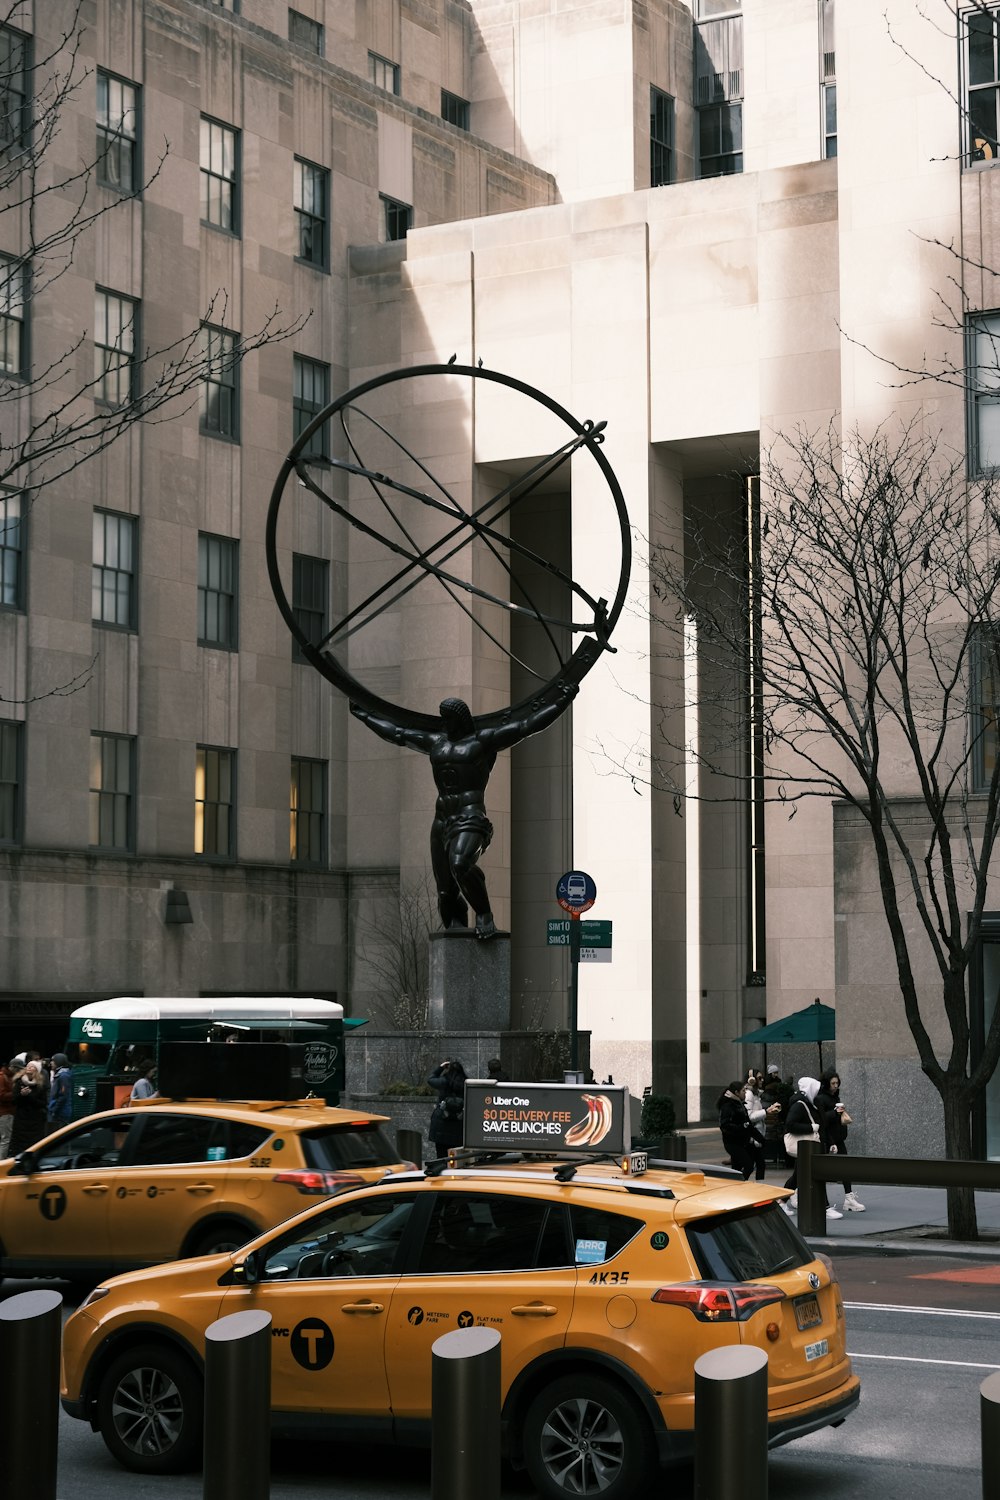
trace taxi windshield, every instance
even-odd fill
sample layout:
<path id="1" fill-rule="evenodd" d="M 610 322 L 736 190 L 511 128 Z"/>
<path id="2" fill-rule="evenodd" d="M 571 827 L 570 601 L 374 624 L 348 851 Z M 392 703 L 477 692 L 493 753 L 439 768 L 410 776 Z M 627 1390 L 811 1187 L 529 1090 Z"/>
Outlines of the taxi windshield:
<path id="1" fill-rule="evenodd" d="M 703 1278 L 719 1281 L 742 1281 L 774 1275 L 787 1270 L 812 1263 L 816 1258 L 796 1227 L 775 1203 L 762 1208 L 758 1206 L 721 1216 L 710 1217 L 687 1225 L 687 1236 Z"/>
<path id="2" fill-rule="evenodd" d="M 378 1124 L 355 1123 L 345 1126 L 331 1126 L 302 1133 L 301 1140 L 307 1165 L 315 1169 L 333 1171 L 392 1165 L 400 1160 L 383 1134 Z"/>

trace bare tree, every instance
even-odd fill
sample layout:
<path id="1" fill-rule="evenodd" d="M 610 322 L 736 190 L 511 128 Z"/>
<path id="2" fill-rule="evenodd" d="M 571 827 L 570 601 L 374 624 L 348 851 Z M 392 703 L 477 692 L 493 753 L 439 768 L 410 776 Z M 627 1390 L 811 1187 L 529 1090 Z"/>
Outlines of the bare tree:
<path id="1" fill-rule="evenodd" d="M 159 348 L 139 345 L 134 313 L 102 331 L 99 350 L 95 327 L 69 334 L 63 347 L 39 363 L 31 363 L 25 331 L 27 312 L 54 307 L 59 285 L 100 220 L 122 213 L 128 200 L 149 189 L 164 169 L 171 147 L 165 139 L 150 172 L 139 177 L 134 102 L 127 93 L 99 89 L 92 149 L 67 168 L 65 143 L 78 125 L 78 103 L 94 75 L 82 56 L 87 8 L 82 0 L 47 0 L 45 18 L 59 17 L 54 30 L 32 38 L 18 29 L 25 7 L 17 0 L 0 7 L 0 490 L 19 495 L 22 516 L 45 490 L 116 443 L 137 424 L 171 421 L 198 401 L 208 371 L 220 379 L 261 347 L 293 337 L 307 319 L 285 317 L 277 305 L 256 329 L 213 344 L 202 325 L 226 326 L 228 301 L 221 290 L 212 297 L 197 324 Z M 86 681 L 87 673 L 54 691 L 73 691 Z M 3 527 L 17 527 L 20 516 L 8 513 L 0 522 Z M 94 358 L 88 362 L 84 350 L 94 341 Z"/>
<path id="2" fill-rule="evenodd" d="M 961 458 L 948 462 L 916 424 L 842 440 L 834 427 L 819 436 L 802 431 L 781 441 L 762 464 L 759 521 L 747 534 L 724 533 L 712 516 L 689 515 L 683 539 L 653 553 L 651 599 L 657 628 L 682 651 L 685 628 L 697 634 L 699 741 L 694 750 L 668 713 L 658 723 L 661 751 L 649 769 L 649 781 L 672 795 L 679 812 L 686 792 L 681 765 L 693 754 L 723 798 L 747 795 L 745 750 L 755 742 L 761 749 L 760 788 L 767 801 L 784 803 L 791 818 L 805 797 L 841 799 L 857 810 L 868 829 L 901 997 L 922 1069 L 942 1098 L 946 1155 L 959 1160 L 971 1157 L 971 1110 L 1000 1058 L 1000 1003 L 995 1007 L 980 1056 L 972 1060 L 968 978 L 980 938 L 989 871 L 1000 826 L 1000 770 L 994 702 L 1000 671 L 1000 491 L 992 479 L 969 486 Z M 963 1239 L 977 1236 L 973 1191 L 954 1188 L 948 1202 L 950 1233 Z M 940 1008 L 950 1040 L 940 1053 Z M 938 979 L 928 990 L 928 959 Z"/>
<path id="3" fill-rule="evenodd" d="M 359 917 L 357 927 L 358 957 L 372 977 L 376 1005 L 394 1031 L 420 1034 L 427 1030 L 429 994 L 428 973 L 428 944 L 430 933 L 437 927 L 436 900 L 430 876 L 400 886 L 397 918 L 387 926 L 384 919 L 377 921 Z M 422 1052 L 418 1067 L 423 1068 Z"/>

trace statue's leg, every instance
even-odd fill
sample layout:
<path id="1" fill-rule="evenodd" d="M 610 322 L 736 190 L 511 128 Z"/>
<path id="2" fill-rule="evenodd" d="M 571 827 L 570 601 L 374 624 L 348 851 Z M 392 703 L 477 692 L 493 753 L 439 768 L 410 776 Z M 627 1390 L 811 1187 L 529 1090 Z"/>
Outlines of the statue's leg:
<path id="1" fill-rule="evenodd" d="M 449 851 L 451 873 L 456 883 L 476 915 L 476 937 L 483 939 L 494 937 L 497 932 L 491 909 L 484 875 L 477 859 L 482 851 L 482 843 L 477 833 L 469 831 L 460 834 L 452 841 Z"/>
<path id="2" fill-rule="evenodd" d="M 442 927 L 448 929 L 468 927 L 468 908 L 452 871 L 448 852 L 435 821 L 432 827 L 430 844 L 432 865 L 438 900 L 439 913 Z"/>

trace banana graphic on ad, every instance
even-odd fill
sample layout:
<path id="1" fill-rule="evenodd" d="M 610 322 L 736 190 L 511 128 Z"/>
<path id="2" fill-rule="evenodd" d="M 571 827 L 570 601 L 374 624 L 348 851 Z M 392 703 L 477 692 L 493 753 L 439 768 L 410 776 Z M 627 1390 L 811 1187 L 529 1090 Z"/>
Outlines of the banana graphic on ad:
<path id="1" fill-rule="evenodd" d="M 587 1145 L 593 1147 L 600 1143 L 607 1135 L 611 1129 L 613 1117 L 613 1108 L 611 1098 L 602 1094 L 598 1095 L 584 1094 L 583 1099 L 587 1106 L 587 1115 L 568 1129 L 564 1139 L 564 1145 L 572 1147 Z"/>

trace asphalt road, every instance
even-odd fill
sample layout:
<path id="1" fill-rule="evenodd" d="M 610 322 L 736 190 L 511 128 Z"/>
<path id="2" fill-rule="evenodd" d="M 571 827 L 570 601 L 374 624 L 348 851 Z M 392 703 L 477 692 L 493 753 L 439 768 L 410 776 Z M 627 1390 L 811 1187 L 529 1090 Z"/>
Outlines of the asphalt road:
<path id="1" fill-rule="evenodd" d="M 860 1493 L 895 1500 L 981 1500 L 979 1409 L 979 1385 L 1000 1363 L 1000 1264 L 929 1255 L 881 1256 L 845 1257 L 837 1263 L 845 1291 L 850 1349 L 863 1380 L 862 1408 L 839 1429 L 824 1431 L 772 1452 L 769 1464 L 769 1500 L 801 1500 L 804 1495 L 830 1500 L 856 1500 Z M 430 1493 L 430 1458 L 424 1453 L 311 1445 L 274 1445 L 271 1500 L 300 1500 L 305 1494 L 330 1500 L 426 1500 Z M 100 1438 L 82 1424 L 63 1418 L 60 1433 L 59 1500 L 202 1500 L 200 1475 L 153 1480 L 126 1473 L 109 1457 Z M 535 1500 L 526 1477 L 507 1473 L 503 1481 L 504 1500 Z M 665 1491 L 674 1500 L 692 1500 L 694 1478 L 688 1469 L 675 1473 Z M 3 1296 L 27 1285 L 4 1282 Z"/>

